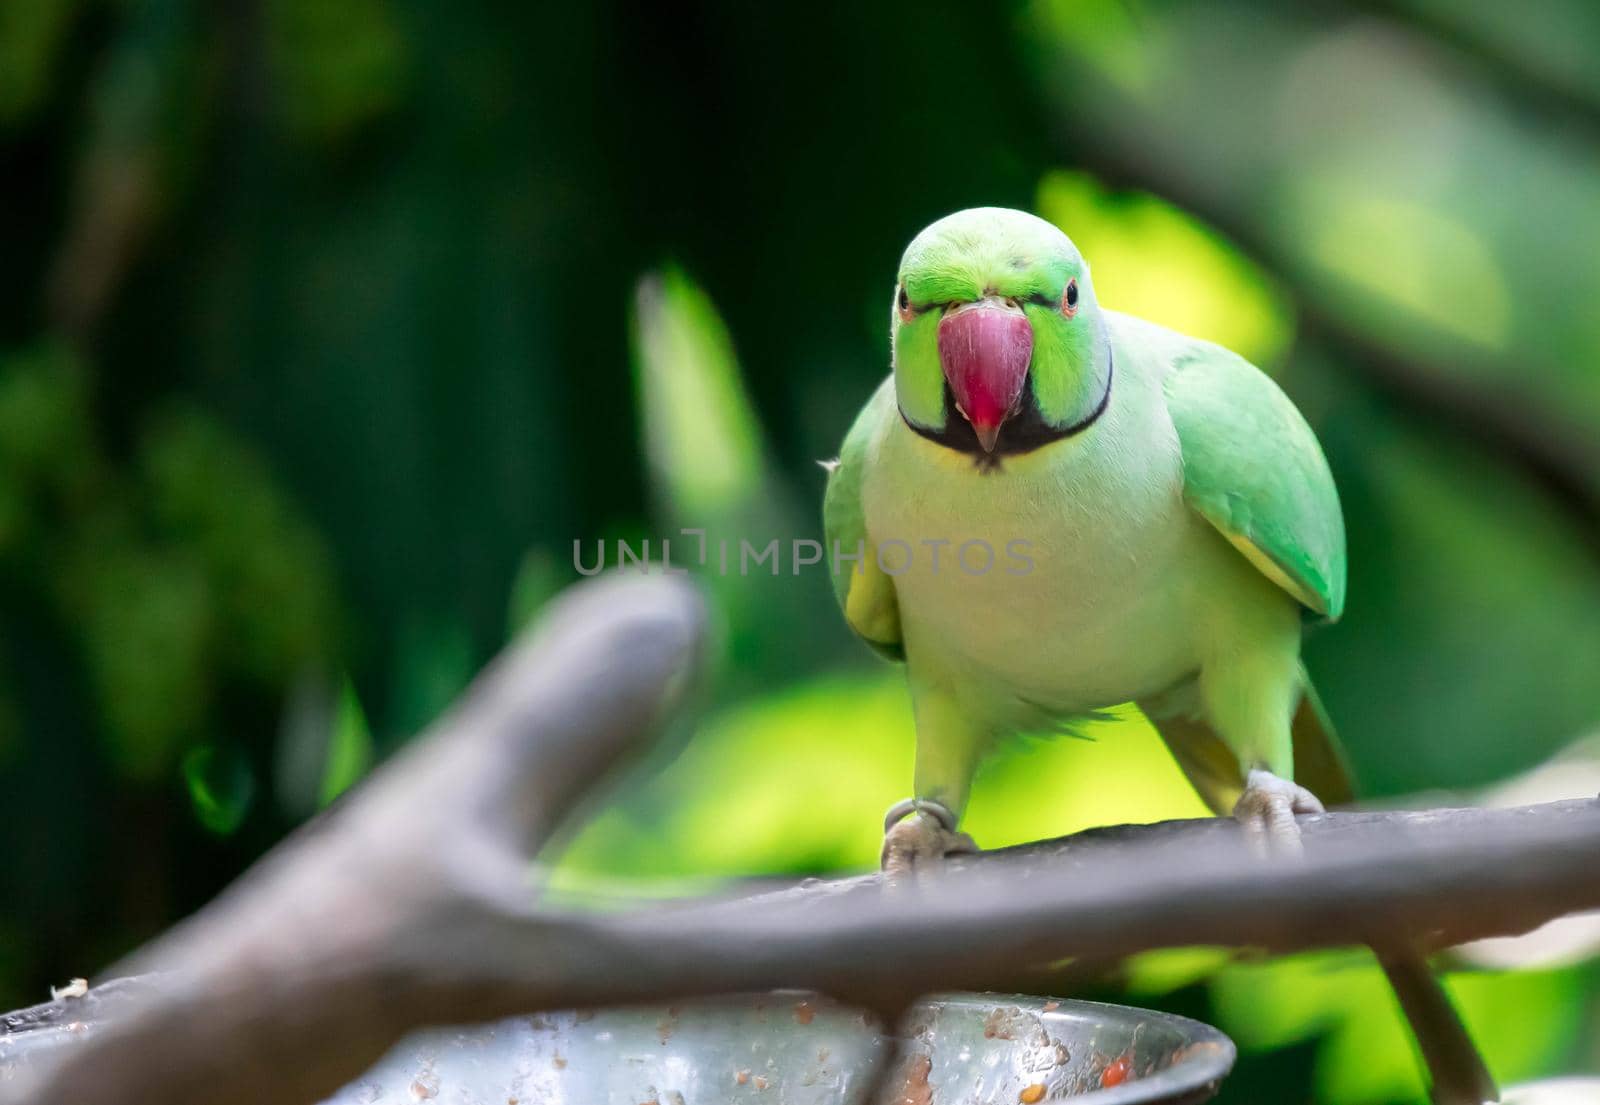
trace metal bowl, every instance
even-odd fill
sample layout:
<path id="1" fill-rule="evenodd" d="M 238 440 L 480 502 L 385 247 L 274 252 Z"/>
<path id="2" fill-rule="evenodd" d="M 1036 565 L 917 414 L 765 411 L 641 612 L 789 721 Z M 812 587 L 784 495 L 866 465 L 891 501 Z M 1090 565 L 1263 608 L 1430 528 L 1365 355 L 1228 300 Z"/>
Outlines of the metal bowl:
<path id="1" fill-rule="evenodd" d="M 895 1054 L 894 1041 L 871 1016 L 813 995 L 794 992 L 601 1011 L 530 1015 L 470 1028 L 434 1029 L 407 1036 L 365 1075 L 328 1099 L 325 1105 L 721 1105 L 862 1105 L 880 1066 Z M 1221 1032 L 1189 1019 L 1123 1006 L 1019 996 L 963 994 L 933 997 L 916 1004 L 901 1022 L 897 1069 L 888 1071 L 877 1105 L 1009 1105 L 1070 1099 L 1083 1105 L 1202 1102 L 1212 1097 L 1234 1062 L 1235 1047 Z M 64 1023 L 57 1004 L 0 1019 L 0 1083 L 23 1067 L 72 1046 L 123 1003 L 137 1000 L 129 979 L 76 1000 L 70 1023 Z"/>
<path id="2" fill-rule="evenodd" d="M 716 1105 L 743 1102 L 764 1105 L 860 1105 L 878 1066 L 892 1054 L 890 1040 L 871 1017 L 811 995 L 792 993 L 654 1007 L 523 1017 L 469 1030 L 431 1031 L 407 1038 L 364 1077 L 331 1098 L 327 1105 L 363 1105 L 436 1100 L 467 1105 Z M 1068 1099 L 1087 1105 L 1202 1102 L 1211 1098 L 1235 1059 L 1233 1043 L 1213 1028 L 1184 1018 L 1121 1006 L 1017 996 L 951 995 L 922 1001 L 904 1018 L 900 1069 L 891 1072 L 878 1105 L 1012 1105 Z"/>

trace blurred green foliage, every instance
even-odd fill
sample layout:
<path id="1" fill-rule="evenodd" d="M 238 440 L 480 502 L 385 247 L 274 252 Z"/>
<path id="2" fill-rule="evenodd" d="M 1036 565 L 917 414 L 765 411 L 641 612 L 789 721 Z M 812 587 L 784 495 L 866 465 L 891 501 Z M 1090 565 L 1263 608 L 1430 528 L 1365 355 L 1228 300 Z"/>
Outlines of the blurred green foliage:
<path id="1" fill-rule="evenodd" d="M 236 831 L 248 813 L 254 794 L 254 777 L 248 765 L 236 751 L 209 745 L 192 748 L 183 758 L 182 768 L 196 818 L 203 827 L 217 834 L 226 835 Z"/>
<path id="2" fill-rule="evenodd" d="M 10 0 L 0 10 L 0 700 L 0 787 L 10 843 L 0 870 L 0 1007 L 40 998 L 47 983 L 91 971 L 205 901 L 263 850 L 434 718 L 497 648 L 575 575 L 572 543 L 670 541 L 675 564 L 730 546 L 819 537 L 820 468 L 887 367 L 886 321 L 898 251 L 932 217 L 979 202 L 1032 208 L 1065 228 L 1092 261 L 1103 302 L 1234 347 L 1278 376 L 1319 430 L 1344 498 L 1352 551 L 1347 618 L 1310 638 L 1307 657 L 1370 795 L 1481 786 L 1538 762 L 1600 720 L 1600 471 L 1579 465 L 1563 490 L 1527 462 L 1529 437 L 1590 441 L 1599 429 L 1600 83 L 1591 64 L 1600 22 L 1579 0 L 1515 10 L 1483 0 L 1277 5 L 1260 0 L 1049 0 L 1012 6 L 811 6 L 802 17 L 714 0 L 684 9 L 499 4 Z M 685 891 L 728 876 L 861 869 L 876 859 L 879 814 L 909 783 L 913 731 L 898 674 L 849 638 L 820 573 L 789 574 L 703 572 L 721 638 L 713 699 L 688 740 L 630 776 L 567 844 L 551 886 L 573 895 Z M 1190 948 L 1135 960 L 1106 993 L 1217 1020 L 1244 1048 L 1226 1100 L 1415 1101 L 1416 1071 L 1378 972 L 1362 955 L 1328 955 L 1257 964 Z M 1071 740 L 1020 740 L 984 768 L 968 825 L 984 845 L 1202 812 L 1157 739 L 1131 709 Z M 1592 1065 L 1593 967 L 1454 976 L 1467 1018 L 1504 1080 Z"/>
<path id="3" fill-rule="evenodd" d="M 385 0 L 347 0 L 336 5 L 314 0 L 270 0 L 261 7 L 266 48 L 282 120 L 293 137 L 324 143 L 335 143 L 349 139 L 353 131 L 395 109 L 406 88 L 407 45 Z"/>
<path id="4" fill-rule="evenodd" d="M 1292 309 L 1281 289 L 1214 230 L 1154 195 L 1107 188 L 1088 173 L 1057 170 L 1046 174 L 1040 185 L 1034 210 L 1059 226 L 1069 229 L 1074 241 L 1092 261 L 1096 292 L 1121 311 L 1142 317 L 1157 317 L 1176 330 L 1222 344 L 1270 371 L 1277 367 L 1293 339 Z"/>
<path id="5" fill-rule="evenodd" d="M 373 763 L 373 749 L 370 731 L 363 711 L 353 687 L 347 682 L 340 692 L 336 713 L 331 728 L 325 767 L 319 791 L 319 805 L 327 806 L 365 774 Z"/>
<path id="6" fill-rule="evenodd" d="M 1396 1001 L 1381 973 L 1365 956 L 1330 953 L 1294 957 L 1266 965 L 1233 965 L 1215 975 L 1211 990 L 1216 1013 L 1245 1052 L 1277 1049 L 1302 1040 L 1324 1037 L 1326 1042 L 1316 1059 L 1315 1080 L 1317 1099 L 1334 1102 L 1424 1099 L 1424 1089 L 1410 1039 Z M 1595 974 L 1588 968 L 1483 974 L 1457 973 L 1448 980 L 1452 997 L 1497 1077 L 1506 1082 L 1522 1081 L 1560 1068 L 1579 1040 L 1585 1024 L 1584 1006 Z"/>
<path id="7" fill-rule="evenodd" d="M 0 8 L 0 82 L 0 120 L 13 120 L 31 111 L 46 91 L 56 57 L 77 5 L 59 0 L 19 0 Z"/>

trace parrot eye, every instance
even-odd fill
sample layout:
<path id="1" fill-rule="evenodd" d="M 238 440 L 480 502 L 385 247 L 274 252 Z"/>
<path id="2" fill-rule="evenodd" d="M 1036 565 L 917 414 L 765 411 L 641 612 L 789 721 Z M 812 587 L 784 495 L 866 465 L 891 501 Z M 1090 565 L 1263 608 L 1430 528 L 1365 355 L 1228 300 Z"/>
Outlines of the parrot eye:
<path id="1" fill-rule="evenodd" d="M 897 307 L 902 321 L 909 322 L 913 314 L 908 294 L 904 286 L 901 286 L 898 292 L 897 299 Z"/>
<path id="2" fill-rule="evenodd" d="M 1070 279 L 1063 293 L 1061 310 L 1066 317 L 1070 318 L 1076 314 L 1079 296 L 1076 280 Z"/>

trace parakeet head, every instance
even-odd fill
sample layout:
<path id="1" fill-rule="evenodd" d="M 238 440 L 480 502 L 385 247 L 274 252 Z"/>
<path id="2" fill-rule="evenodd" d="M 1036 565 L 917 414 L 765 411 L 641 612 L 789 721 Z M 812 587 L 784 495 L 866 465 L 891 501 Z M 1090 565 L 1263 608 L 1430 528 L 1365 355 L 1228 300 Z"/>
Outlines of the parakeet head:
<path id="1" fill-rule="evenodd" d="M 1086 264 L 1071 240 L 1052 224 L 1022 211 L 1000 208 L 975 208 L 954 213 L 929 225 L 909 245 L 901 261 L 893 311 L 892 344 L 896 396 L 903 419 L 922 436 L 985 461 L 994 456 L 1023 453 L 1089 428 L 1109 404 L 1112 373 L 1110 348 Z"/>

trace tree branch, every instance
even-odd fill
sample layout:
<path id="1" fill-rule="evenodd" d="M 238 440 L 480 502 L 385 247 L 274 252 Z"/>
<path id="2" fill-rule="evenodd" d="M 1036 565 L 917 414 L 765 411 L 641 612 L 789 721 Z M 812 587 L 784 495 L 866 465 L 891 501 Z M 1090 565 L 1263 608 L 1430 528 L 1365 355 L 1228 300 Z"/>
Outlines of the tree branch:
<path id="1" fill-rule="evenodd" d="M 21 1015 L 0 1034 L 0 1045 L 24 1042 L 30 1023 L 94 1019 L 72 1045 L 3 1074 L 14 1047 L 0 1046 L 0 1098 L 20 1101 L 184 1105 L 316 1101 L 359 1074 L 404 1032 L 428 1024 L 480 1021 L 525 1012 L 785 987 L 820 990 L 846 1001 L 890 1012 L 929 990 L 1005 988 L 1064 959 L 1104 963 L 1151 948 L 1203 944 L 1286 951 L 1340 945 L 1430 948 L 1529 929 L 1566 912 L 1599 907 L 1600 803 L 1580 800 L 1519 809 L 1336 813 L 1302 819 L 1306 855 L 1298 862 L 1260 861 L 1231 821 L 1212 819 L 1112 828 L 954 861 L 937 881 L 885 887 L 870 875 L 745 897 L 580 914 L 540 900 L 527 883 L 527 856 L 544 842 L 565 810 L 651 729 L 678 694 L 698 646 L 700 607 L 688 587 L 656 578 L 580 588 L 548 618 L 537 640 L 498 662 L 440 728 L 362 785 L 334 814 L 290 838 L 214 904 L 122 968 L 149 974 L 118 1001 L 68 998 Z"/>

